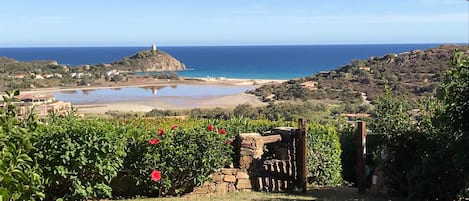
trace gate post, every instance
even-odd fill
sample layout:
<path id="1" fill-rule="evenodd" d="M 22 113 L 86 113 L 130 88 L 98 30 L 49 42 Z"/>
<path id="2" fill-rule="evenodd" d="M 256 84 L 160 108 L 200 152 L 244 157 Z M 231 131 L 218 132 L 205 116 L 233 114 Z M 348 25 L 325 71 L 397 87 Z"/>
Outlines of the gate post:
<path id="1" fill-rule="evenodd" d="M 358 193 L 361 194 L 365 194 L 366 192 L 366 180 L 365 169 L 366 147 L 366 122 L 364 121 L 358 121 L 357 124 L 356 140 L 357 144 L 357 179 Z"/>
<path id="2" fill-rule="evenodd" d="M 297 163 L 297 186 L 301 189 L 303 193 L 306 193 L 307 187 L 307 168 L 306 164 L 307 162 L 307 158 L 306 147 L 307 147 L 306 140 L 306 134 L 307 130 L 306 125 L 306 120 L 304 119 L 299 119 L 298 122 L 298 129 L 297 133 L 298 139 L 298 143 L 296 149 L 297 157 L 296 155 Z"/>

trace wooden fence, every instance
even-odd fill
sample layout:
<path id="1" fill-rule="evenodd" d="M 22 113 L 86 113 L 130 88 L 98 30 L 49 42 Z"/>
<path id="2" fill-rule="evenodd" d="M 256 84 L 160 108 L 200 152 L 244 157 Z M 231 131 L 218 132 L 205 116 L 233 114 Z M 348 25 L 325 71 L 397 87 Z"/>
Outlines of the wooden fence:
<path id="1" fill-rule="evenodd" d="M 286 127 L 275 128 L 269 135 L 260 136 L 261 146 L 263 153 L 256 163 L 249 167 L 251 174 L 252 174 L 253 188 L 260 191 L 277 192 L 288 190 L 300 189 L 302 192 L 306 192 L 307 175 L 306 162 L 306 121 L 300 118 L 298 128 Z M 241 146 L 246 145 L 251 145 L 254 143 L 245 143 L 241 142 Z M 240 149 L 250 148 L 246 146 Z"/>

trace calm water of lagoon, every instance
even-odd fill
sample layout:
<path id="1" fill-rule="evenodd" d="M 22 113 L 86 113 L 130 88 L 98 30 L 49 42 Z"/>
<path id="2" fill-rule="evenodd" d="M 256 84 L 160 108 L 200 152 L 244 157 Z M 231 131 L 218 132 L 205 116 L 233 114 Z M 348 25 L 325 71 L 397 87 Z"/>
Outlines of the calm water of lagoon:
<path id="1" fill-rule="evenodd" d="M 161 86 L 139 87 L 110 88 L 96 89 L 91 89 L 59 91 L 54 93 L 57 100 L 68 101 L 74 104 L 88 104 L 107 103 L 145 100 L 151 98 L 166 97 L 168 98 L 173 97 L 181 98 L 215 97 L 220 96 L 233 95 L 245 92 L 245 91 L 254 89 L 254 86 L 227 86 L 205 85 L 173 85 L 169 86 Z"/>

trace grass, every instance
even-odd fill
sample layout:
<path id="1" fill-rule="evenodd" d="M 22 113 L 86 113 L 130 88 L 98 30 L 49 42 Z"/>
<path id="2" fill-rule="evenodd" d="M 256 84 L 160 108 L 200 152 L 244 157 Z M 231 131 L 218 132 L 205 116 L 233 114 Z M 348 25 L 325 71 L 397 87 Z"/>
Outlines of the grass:
<path id="1" fill-rule="evenodd" d="M 308 190 L 306 194 L 296 193 L 277 193 L 255 192 L 243 192 L 229 193 L 222 195 L 190 195 L 174 198 L 139 198 L 127 200 L 125 201 L 180 201 L 184 200 L 205 201 L 219 201 L 217 200 L 225 201 L 238 200 L 249 201 L 247 200 L 256 201 L 296 201 L 294 200 L 303 201 L 398 201 L 405 200 L 402 198 L 388 197 L 370 194 L 358 194 L 356 188 L 334 187 L 332 188 L 312 188 Z"/>

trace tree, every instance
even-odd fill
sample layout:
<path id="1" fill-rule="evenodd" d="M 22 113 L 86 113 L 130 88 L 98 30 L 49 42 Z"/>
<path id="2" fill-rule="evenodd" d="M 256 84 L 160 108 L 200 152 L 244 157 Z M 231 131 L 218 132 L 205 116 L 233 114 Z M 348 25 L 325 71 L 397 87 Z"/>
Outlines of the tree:
<path id="1" fill-rule="evenodd" d="M 240 117 L 254 118 L 256 116 L 255 109 L 252 105 L 248 103 L 244 103 L 244 104 L 237 105 L 234 109 L 233 113 L 234 113 L 235 116 Z"/>
<path id="2" fill-rule="evenodd" d="M 371 125 L 372 130 L 381 136 L 381 144 L 386 156 L 381 164 L 385 173 L 397 191 L 408 196 L 409 200 L 457 200 L 462 198 L 468 189 L 469 183 L 469 153 L 467 149 L 469 143 L 469 57 L 457 51 L 452 61 L 450 69 L 443 80 L 440 87 L 439 99 L 429 99 L 422 102 L 419 114 L 413 115 L 409 112 L 410 108 L 403 102 L 391 96 L 388 89 L 385 96 L 378 99 L 375 109 L 375 119 Z"/>
<path id="3" fill-rule="evenodd" d="M 469 147 L 469 56 L 463 54 L 463 52 L 456 52 L 454 57 L 451 63 L 452 67 L 447 73 L 441 84 L 441 92 L 439 97 L 443 104 L 441 112 L 435 116 L 433 124 L 437 129 L 439 133 L 437 137 L 438 143 L 432 148 L 437 150 L 432 153 L 428 159 L 423 161 L 423 165 L 417 171 L 419 175 L 416 183 L 419 188 L 415 192 L 415 197 L 422 197 L 426 199 L 453 200 L 461 199 L 464 194 L 467 196 L 467 191 L 469 184 L 469 153 L 466 148 Z M 435 190 L 430 193 L 426 190 L 430 188 Z"/>
<path id="4" fill-rule="evenodd" d="M 455 141 L 460 136 L 463 140 L 469 142 L 469 56 L 465 56 L 463 52 L 456 52 L 452 62 L 453 67 L 447 72 L 446 76 L 441 85 L 441 94 L 440 98 L 444 102 L 446 106 L 444 114 L 444 117 L 448 119 L 444 122 L 449 123 L 449 129 L 455 134 L 454 139 Z"/>

